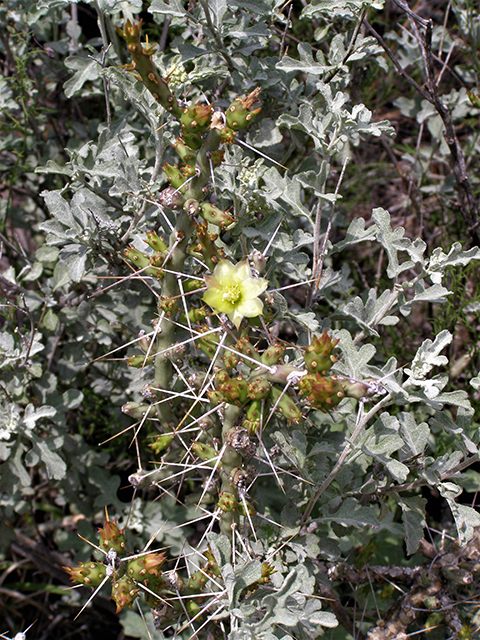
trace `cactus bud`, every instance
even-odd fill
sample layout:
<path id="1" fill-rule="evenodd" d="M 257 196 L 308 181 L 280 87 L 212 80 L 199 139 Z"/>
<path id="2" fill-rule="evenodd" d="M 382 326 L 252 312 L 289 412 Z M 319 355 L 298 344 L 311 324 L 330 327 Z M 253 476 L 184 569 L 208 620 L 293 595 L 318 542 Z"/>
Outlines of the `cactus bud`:
<path id="1" fill-rule="evenodd" d="M 204 133 L 209 127 L 212 117 L 214 103 L 206 105 L 199 102 L 195 105 L 191 105 L 183 110 L 180 120 L 182 126 L 182 130 L 195 133 Z"/>
<path id="2" fill-rule="evenodd" d="M 270 392 L 271 386 L 270 382 L 264 379 L 260 378 L 254 378 L 247 383 L 248 394 L 248 398 L 252 400 L 260 400 L 267 397 Z"/>
<path id="3" fill-rule="evenodd" d="M 192 444 L 191 448 L 193 453 L 198 456 L 202 460 L 208 462 L 209 466 L 215 467 L 215 465 L 217 469 L 222 469 L 222 464 L 217 462 L 218 454 L 214 448 L 210 446 L 197 441 Z"/>
<path id="4" fill-rule="evenodd" d="M 136 588 L 133 580 L 126 576 L 124 576 L 112 584 L 112 598 L 115 602 L 117 606 L 117 613 L 126 607 L 131 607 L 134 601 L 138 596 L 138 588 Z"/>
<path id="5" fill-rule="evenodd" d="M 188 131 L 186 127 L 182 126 L 182 139 L 185 144 L 191 149 L 195 151 L 199 149 L 202 145 L 203 139 L 199 134 L 194 132 Z"/>
<path id="6" fill-rule="evenodd" d="M 174 189 L 179 189 L 184 183 L 186 179 L 182 172 L 178 167 L 178 165 L 172 165 L 165 163 L 162 168 L 166 175 L 169 182 Z"/>
<path id="7" fill-rule="evenodd" d="M 174 438 L 174 436 L 170 434 L 166 434 L 159 436 L 157 436 L 154 442 L 148 445 L 157 455 L 163 451 L 169 448 Z"/>
<path id="8" fill-rule="evenodd" d="M 134 558 L 128 561 L 126 573 L 131 579 L 141 582 L 145 580 L 145 577 L 152 576 L 159 576 L 161 572 L 159 570 L 165 561 L 165 554 L 161 553 L 150 553 L 141 557 Z"/>
<path id="9" fill-rule="evenodd" d="M 193 198 L 189 198 L 191 199 L 186 200 L 183 206 L 185 212 L 191 217 L 193 217 L 198 214 L 200 206 L 198 202 L 198 201 Z"/>
<path id="10" fill-rule="evenodd" d="M 159 237 L 155 231 L 147 232 L 146 242 L 154 251 L 158 252 L 162 252 L 166 250 L 168 246 L 163 237 Z"/>
<path id="11" fill-rule="evenodd" d="M 261 357 L 261 362 L 266 365 L 271 366 L 278 364 L 285 352 L 286 348 L 285 346 L 278 343 L 269 346 L 263 353 Z"/>
<path id="12" fill-rule="evenodd" d="M 214 205 L 213 204 L 204 202 L 200 205 L 199 212 L 200 214 L 206 221 L 221 227 L 222 228 L 229 226 L 235 222 L 236 222 L 235 218 L 226 211 L 223 211 Z"/>
<path id="13" fill-rule="evenodd" d="M 253 267 L 257 272 L 260 275 L 265 272 L 267 264 L 268 258 L 265 257 L 261 251 L 254 249 L 249 256 L 251 262 Z"/>
<path id="14" fill-rule="evenodd" d="M 327 411 L 338 405 L 341 400 L 345 395 L 344 389 L 341 383 L 336 376 L 323 377 L 317 371 L 315 374 L 311 373 L 305 376 L 297 383 L 301 394 L 306 395 L 311 405 L 315 408 Z"/>
<path id="15" fill-rule="evenodd" d="M 142 355 L 134 355 L 126 358 L 127 365 L 134 368 L 142 368 L 148 365 L 153 364 L 154 359 L 152 356 L 146 357 Z"/>
<path id="16" fill-rule="evenodd" d="M 160 192 L 158 196 L 158 201 L 161 206 L 167 209 L 175 211 L 181 209 L 185 200 L 184 196 L 178 191 L 173 187 L 167 187 Z"/>
<path id="17" fill-rule="evenodd" d="M 131 417 L 137 420 L 143 419 L 147 413 L 153 415 L 155 412 L 155 408 L 153 405 L 145 404 L 141 404 L 137 402 L 133 401 L 129 401 L 122 406 L 122 412 Z"/>
<path id="18" fill-rule="evenodd" d="M 227 126 L 234 130 L 246 129 L 254 120 L 257 114 L 261 111 L 261 106 L 256 109 L 252 109 L 253 105 L 257 102 L 260 91 L 260 87 L 258 87 L 244 98 L 236 98 L 227 110 L 226 115 L 226 120 Z"/>
<path id="19" fill-rule="evenodd" d="M 70 575 L 70 579 L 74 582 L 90 586 L 94 588 L 99 586 L 106 577 L 106 567 L 101 562 L 89 562 L 85 563 L 79 563 L 79 565 L 75 567 L 62 567 Z"/>
<path id="20" fill-rule="evenodd" d="M 256 433 L 260 427 L 262 414 L 262 404 L 261 400 L 253 400 L 248 406 L 245 413 L 245 418 L 243 422 L 244 429 L 247 429 L 250 434 Z"/>
<path id="21" fill-rule="evenodd" d="M 221 164 L 224 160 L 225 156 L 225 153 L 223 149 L 219 149 L 212 151 L 210 154 L 210 158 L 214 166 Z"/>
<path id="22" fill-rule="evenodd" d="M 236 496 L 232 493 L 227 491 L 223 491 L 220 495 L 216 506 L 224 512 L 229 512 L 234 510 L 237 506 L 238 502 Z"/>
<path id="23" fill-rule="evenodd" d="M 283 414 L 287 420 L 299 423 L 303 415 L 302 413 L 292 398 L 286 393 L 276 387 L 272 387 L 271 392 L 272 405 L 276 406 L 276 410 Z"/>
<path id="24" fill-rule="evenodd" d="M 173 145 L 174 148 L 183 162 L 188 165 L 194 166 L 196 163 L 196 155 L 189 146 L 186 145 L 182 138 L 177 138 L 175 143 Z"/>
<path id="25" fill-rule="evenodd" d="M 220 132 L 220 139 L 222 144 L 233 144 L 235 141 L 236 133 L 234 130 L 227 126 L 225 126 Z"/>
<path id="26" fill-rule="evenodd" d="M 126 539 L 122 529 L 121 531 L 115 521 L 105 520 L 103 529 L 99 529 L 100 536 L 100 540 L 99 544 L 100 548 L 107 552 L 111 549 L 114 549 L 119 556 L 123 553 L 126 547 Z"/>
<path id="27" fill-rule="evenodd" d="M 325 328 L 325 330 L 321 336 L 315 336 L 310 346 L 306 348 L 304 357 L 305 361 L 305 366 L 310 373 L 321 372 L 328 371 L 337 360 L 332 354 L 334 348 L 335 348 L 339 341 L 338 339 L 332 339 Z"/>

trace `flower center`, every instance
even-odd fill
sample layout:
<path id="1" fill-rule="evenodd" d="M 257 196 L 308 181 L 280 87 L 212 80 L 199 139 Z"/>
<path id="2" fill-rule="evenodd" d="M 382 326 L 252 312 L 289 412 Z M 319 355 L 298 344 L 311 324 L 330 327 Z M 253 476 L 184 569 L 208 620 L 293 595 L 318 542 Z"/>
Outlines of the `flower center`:
<path id="1" fill-rule="evenodd" d="M 223 300 L 231 303 L 235 303 L 239 301 L 241 297 L 241 290 L 240 285 L 237 284 L 226 287 L 222 295 Z"/>

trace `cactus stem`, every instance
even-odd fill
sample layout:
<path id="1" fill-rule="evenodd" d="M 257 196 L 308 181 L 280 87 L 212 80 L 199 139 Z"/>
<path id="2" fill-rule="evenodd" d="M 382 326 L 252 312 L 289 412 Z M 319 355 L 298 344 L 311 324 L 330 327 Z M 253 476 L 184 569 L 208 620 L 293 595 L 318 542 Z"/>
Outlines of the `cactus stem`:
<path id="1" fill-rule="evenodd" d="M 289 387 L 292 383 L 292 380 L 288 380 L 286 384 L 274 405 L 271 409 L 266 421 L 265 422 L 263 426 L 266 427 L 277 408 L 280 403 L 282 398 L 286 393 Z"/>

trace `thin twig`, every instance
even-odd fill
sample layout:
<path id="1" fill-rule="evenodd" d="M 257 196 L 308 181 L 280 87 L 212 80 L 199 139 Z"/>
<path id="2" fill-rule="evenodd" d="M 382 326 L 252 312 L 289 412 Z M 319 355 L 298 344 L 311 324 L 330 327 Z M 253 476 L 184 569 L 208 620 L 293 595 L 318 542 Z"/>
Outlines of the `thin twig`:
<path id="1" fill-rule="evenodd" d="M 290 25 L 290 18 L 293 6 L 291 3 L 289 6 L 287 18 L 284 31 L 283 30 L 282 39 L 280 45 L 279 57 L 280 61 L 283 58 L 285 45 L 285 41 L 288 29 Z"/>
<path id="2" fill-rule="evenodd" d="M 315 295 L 318 290 L 323 270 L 323 265 L 326 253 L 327 244 L 336 214 L 335 206 L 336 202 L 336 197 L 331 206 L 330 214 L 319 255 L 317 255 L 320 242 L 321 208 L 321 198 L 319 201 L 316 214 L 314 238 L 314 263 L 312 276 L 315 282 L 309 291 L 307 299 L 307 307 L 310 306 Z M 346 157 L 333 195 L 337 196 L 341 186 L 349 158 Z"/>

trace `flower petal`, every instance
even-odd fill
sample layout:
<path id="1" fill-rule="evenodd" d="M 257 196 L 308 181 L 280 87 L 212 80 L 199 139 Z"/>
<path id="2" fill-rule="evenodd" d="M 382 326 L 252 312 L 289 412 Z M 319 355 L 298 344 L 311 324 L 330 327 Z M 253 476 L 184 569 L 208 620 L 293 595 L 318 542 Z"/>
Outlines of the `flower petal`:
<path id="1" fill-rule="evenodd" d="M 268 285 L 268 280 L 261 278 L 250 278 L 242 282 L 242 299 L 251 299 L 257 297 L 267 289 Z"/>
<path id="2" fill-rule="evenodd" d="M 214 270 L 213 276 L 222 287 L 226 284 L 232 284 L 237 282 L 236 267 L 227 260 L 223 259 L 222 258 L 216 266 Z"/>
<path id="3" fill-rule="evenodd" d="M 204 294 L 202 300 L 207 304 L 216 311 L 220 313 L 230 313 L 235 309 L 235 304 L 223 298 L 223 293 L 222 289 L 208 289 Z"/>
<path id="4" fill-rule="evenodd" d="M 237 305 L 234 310 L 230 313 L 228 313 L 228 316 L 230 320 L 235 326 L 238 330 L 239 328 L 244 316 L 244 314 L 240 312 Z"/>
<path id="5" fill-rule="evenodd" d="M 235 266 L 236 272 L 236 276 L 239 282 L 242 282 L 252 277 L 252 273 L 248 260 L 246 260 L 241 262 Z"/>
<path id="6" fill-rule="evenodd" d="M 250 318 L 255 317 L 262 314 L 263 308 L 263 304 L 261 300 L 255 297 L 256 298 L 243 300 L 238 304 L 236 306 L 236 311 L 243 316 Z"/>

